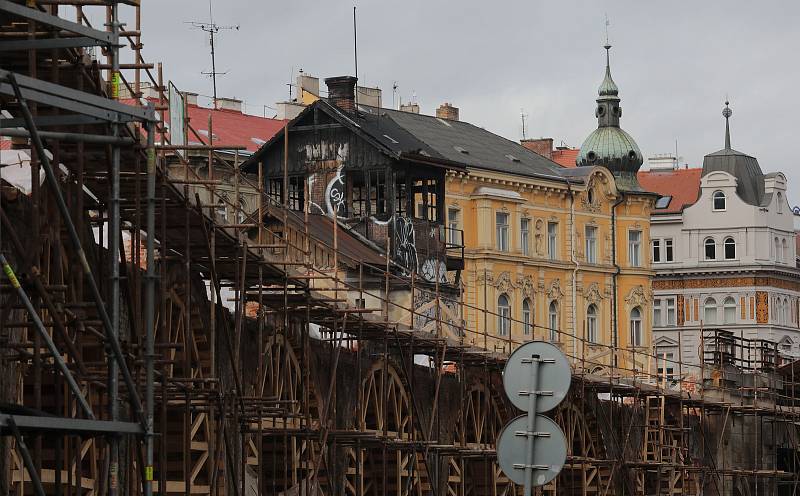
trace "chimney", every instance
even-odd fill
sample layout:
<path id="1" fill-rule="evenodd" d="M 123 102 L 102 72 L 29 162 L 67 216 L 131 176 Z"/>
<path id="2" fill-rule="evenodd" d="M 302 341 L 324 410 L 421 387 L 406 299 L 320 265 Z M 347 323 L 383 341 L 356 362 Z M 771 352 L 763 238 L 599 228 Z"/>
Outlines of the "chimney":
<path id="1" fill-rule="evenodd" d="M 436 117 L 438 118 L 456 121 L 460 120 L 459 119 L 459 109 L 453 106 L 449 103 L 445 102 L 437 108 L 436 113 Z"/>
<path id="2" fill-rule="evenodd" d="M 182 94 L 187 104 L 197 106 L 198 104 L 198 93 L 190 92 L 182 92 Z"/>
<path id="3" fill-rule="evenodd" d="M 355 90 L 357 78 L 353 76 L 338 76 L 324 79 L 328 89 L 328 98 L 331 103 L 340 109 L 346 112 L 355 112 Z"/>
<path id="4" fill-rule="evenodd" d="M 217 97 L 217 105 L 218 109 L 234 111 L 240 113 L 242 112 L 242 100 L 230 98 Z"/>
<path id="5" fill-rule="evenodd" d="M 524 139 L 520 141 L 521 145 L 534 152 L 551 160 L 553 156 L 553 138 L 541 138 L 537 139 Z"/>
<path id="6" fill-rule="evenodd" d="M 406 103 L 400 105 L 400 111 L 418 114 L 420 113 L 420 108 L 418 104 L 414 103 Z"/>

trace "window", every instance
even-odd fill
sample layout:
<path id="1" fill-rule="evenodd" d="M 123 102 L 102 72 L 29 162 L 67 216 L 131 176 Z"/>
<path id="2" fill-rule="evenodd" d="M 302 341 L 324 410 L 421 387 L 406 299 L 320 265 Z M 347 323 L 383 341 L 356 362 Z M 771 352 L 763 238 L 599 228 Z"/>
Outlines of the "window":
<path id="1" fill-rule="evenodd" d="M 271 202 L 276 205 L 282 204 L 283 201 L 282 196 L 283 182 L 282 178 L 270 178 L 268 185 L 268 196 Z"/>
<path id="2" fill-rule="evenodd" d="M 782 215 L 783 211 L 783 197 L 781 193 L 779 193 L 781 192 L 777 193 L 776 201 L 777 213 Z"/>
<path id="3" fill-rule="evenodd" d="M 498 335 L 503 336 L 508 336 L 510 331 L 511 317 L 511 310 L 509 300 L 506 294 L 501 294 L 498 298 L 497 308 L 498 320 Z"/>
<path id="4" fill-rule="evenodd" d="M 736 259 L 736 244 L 735 240 L 731 237 L 727 237 L 724 241 L 724 255 L 726 260 L 732 260 Z"/>
<path id="5" fill-rule="evenodd" d="M 669 205 L 672 199 L 672 196 L 662 196 L 656 201 L 655 208 L 658 209 L 666 209 Z"/>
<path id="6" fill-rule="evenodd" d="M 704 325 L 711 325 L 716 324 L 717 316 L 717 304 L 715 298 L 706 298 L 704 305 Z"/>
<path id="7" fill-rule="evenodd" d="M 498 212 L 496 215 L 496 248 L 500 251 L 508 251 L 509 249 L 508 237 L 509 231 L 509 214 Z"/>
<path id="8" fill-rule="evenodd" d="M 705 251 L 705 260 L 716 260 L 716 244 L 714 238 L 707 238 L 704 243 Z"/>
<path id="9" fill-rule="evenodd" d="M 779 263 L 783 261 L 783 257 L 781 253 L 781 245 L 779 239 L 775 236 L 774 241 L 775 261 Z"/>
<path id="10" fill-rule="evenodd" d="M 641 247 L 642 231 L 636 230 L 631 230 L 629 233 L 629 243 L 628 247 L 629 261 L 630 266 L 635 267 L 641 267 Z"/>
<path id="11" fill-rule="evenodd" d="M 550 331 L 550 341 L 558 341 L 558 305 L 556 301 L 551 301 L 548 312 L 548 323 Z"/>
<path id="12" fill-rule="evenodd" d="M 631 310 L 630 317 L 630 324 L 631 346 L 636 347 L 642 347 L 642 315 L 640 307 L 636 307 Z"/>
<path id="13" fill-rule="evenodd" d="M 713 194 L 713 211 L 722 211 L 726 210 L 726 197 L 723 191 L 715 191 Z"/>
<path id="14" fill-rule="evenodd" d="M 656 297 L 653 301 L 653 328 L 662 326 L 662 300 Z"/>
<path id="15" fill-rule="evenodd" d="M 455 208 L 448 208 L 448 240 L 451 245 L 461 246 L 462 242 L 460 234 L 460 221 L 459 223 L 460 211 Z"/>
<path id="16" fill-rule="evenodd" d="M 216 205 L 215 212 L 218 217 L 223 221 L 227 221 L 227 207 L 225 202 L 223 199 L 219 199 Z"/>
<path id="17" fill-rule="evenodd" d="M 652 253 L 652 262 L 674 262 L 673 238 L 666 238 L 664 239 L 654 239 L 651 241 Z"/>
<path id="18" fill-rule="evenodd" d="M 666 298 L 666 326 L 676 326 L 676 313 L 675 298 Z"/>
<path id="19" fill-rule="evenodd" d="M 303 188 L 304 190 L 304 178 L 300 176 L 289 177 L 288 190 L 288 206 L 290 210 L 297 211 L 302 211 L 304 207 Z"/>
<path id="20" fill-rule="evenodd" d="M 586 262 L 592 264 L 597 263 L 597 227 L 593 226 L 586 226 L 585 229 L 586 255 Z"/>
<path id="21" fill-rule="evenodd" d="M 596 305 L 590 304 L 587 310 L 587 321 L 586 338 L 589 343 L 598 343 L 598 313 Z"/>
<path id="22" fill-rule="evenodd" d="M 736 312 L 737 308 L 735 299 L 729 296 L 724 300 L 723 305 L 723 316 L 725 324 L 732 324 L 736 322 Z"/>
<path id="23" fill-rule="evenodd" d="M 548 256 L 550 260 L 557 260 L 557 236 L 558 224 L 554 222 L 548 222 L 547 228 L 548 244 Z"/>
<path id="24" fill-rule="evenodd" d="M 657 351 L 656 359 L 658 364 L 657 373 L 659 380 L 664 379 L 668 381 L 671 381 L 675 379 L 674 366 L 674 352 L 665 352 Z"/>
<path id="25" fill-rule="evenodd" d="M 523 330 L 524 335 L 528 336 L 532 334 L 533 326 L 532 309 L 532 305 L 530 299 L 526 298 L 523 301 L 522 308 Z"/>
<path id="26" fill-rule="evenodd" d="M 656 239 L 651 240 L 652 254 L 652 262 L 661 262 L 661 240 Z"/>
<path id="27" fill-rule="evenodd" d="M 520 238 L 521 250 L 524 255 L 529 255 L 530 239 L 530 233 L 529 229 L 530 225 L 530 219 L 524 218 L 520 220 Z"/>

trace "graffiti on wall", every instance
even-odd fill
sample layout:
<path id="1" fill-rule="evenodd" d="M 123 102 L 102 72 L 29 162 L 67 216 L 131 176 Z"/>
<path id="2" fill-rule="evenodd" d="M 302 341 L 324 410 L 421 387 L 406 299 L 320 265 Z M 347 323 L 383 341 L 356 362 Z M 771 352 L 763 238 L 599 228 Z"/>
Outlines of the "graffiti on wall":
<path id="1" fill-rule="evenodd" d="M 400 216 L 394 216 L 395 250 L 398 263 L 406 269 L 408 275 L 418 270 L 418 259 L 414 225 L 411 218 Z"/>
<path id="2" fill-rule="evenodd" d="M 334 176 L 328 184 L 325 193 L 325 200 L 328 214 L 333 217 L 342 217 L 340 214 L 345 208 L 346 188 L 343 173 L 344 164 L 340 164 Z"/>

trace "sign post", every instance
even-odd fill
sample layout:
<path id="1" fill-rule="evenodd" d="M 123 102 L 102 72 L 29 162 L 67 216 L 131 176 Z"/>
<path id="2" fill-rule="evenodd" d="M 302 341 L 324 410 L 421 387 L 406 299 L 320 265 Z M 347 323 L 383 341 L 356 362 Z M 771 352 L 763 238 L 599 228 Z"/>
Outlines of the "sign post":
<path id="1" fill-rule="evenodd" d="M 517 349 L 509 358 L 503 373 L 504 390 L 512 404 L 527 413 L 519 416 L 509 422 L 501 432 L 497 442 L 498 463 L 509 478 L 517 484 L 524 484 L 524 496 L 531 496 L 533 487 L 543 485 L 554 479 L 561 470 L 566 460 L 566 439 L 558 425 L 550 419 L 540 414 L 552 410 L 566 397 L 571 383 L 571 370 L 567 359 L 557 347 L 545 342 L 529 342 Z"/>

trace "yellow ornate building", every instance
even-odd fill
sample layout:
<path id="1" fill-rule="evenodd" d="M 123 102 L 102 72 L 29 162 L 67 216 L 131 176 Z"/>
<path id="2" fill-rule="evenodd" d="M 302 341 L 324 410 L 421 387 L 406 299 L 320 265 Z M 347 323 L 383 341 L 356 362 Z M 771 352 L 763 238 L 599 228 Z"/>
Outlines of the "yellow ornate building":
<path id="1" fill-rule="evenodd" d="M 641 370 L 647 367 L 651 340 L 652 297 L 649 246 L 650 215 L 656 196 L 642 190 L 635 177 L 643 158 L 634 140 L 619 127 L 620 110 L 618 92 L 607 66 L 597 101 L 598 128 L 584 141 L 575 168 L 564 168 L 512 141 L 501 147 L 491 143 L 496 159 L 477 161 L 464 172 L 448 172 L 446 188 L 448 226 L 464 231 L 465 265 L 462 277 L 465 326 L 472 331 L 466 338 L 491 349 L 509 349 L 530 339 L 553 340 L 578 364 L 598 373 L 614 362 L 619 366 Z"/>

